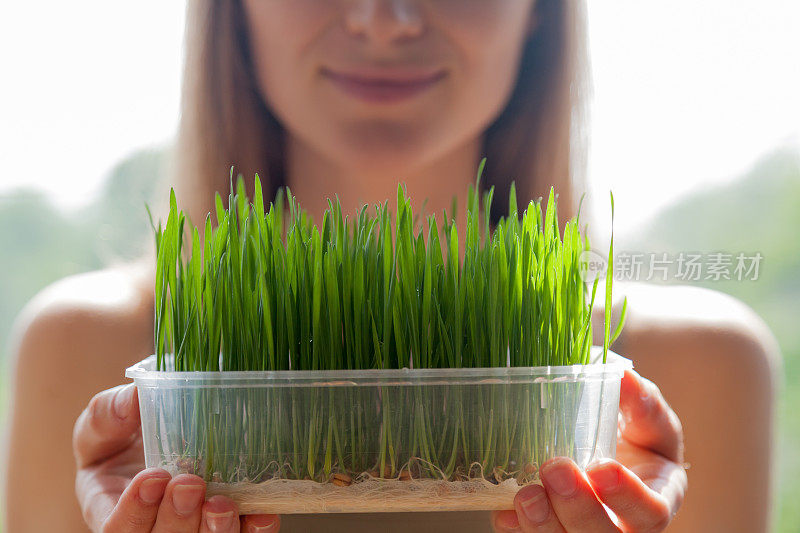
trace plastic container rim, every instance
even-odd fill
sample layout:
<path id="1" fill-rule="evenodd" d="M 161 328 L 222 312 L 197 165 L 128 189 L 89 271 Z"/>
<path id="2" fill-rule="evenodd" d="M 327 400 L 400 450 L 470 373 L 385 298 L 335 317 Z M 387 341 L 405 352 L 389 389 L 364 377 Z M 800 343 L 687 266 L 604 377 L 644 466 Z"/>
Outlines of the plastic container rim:
<path id="1" fill-rule="evenodd" d="M 476 380 L 514 378 L 543 378 L 548 381 L 553 380 L 563 381 L 591 378 L 600 379 L 614 375 L 621 378 L 625 370 L 633 368 L 633 362 L 609 350 L 606 363 L 598 362 L 602 355 L 602 347 L 592 346 L 593 362 L 584 365 L 522 367 L 454 368 L 416 369 L 404 368 L 398 369 L 324 370 L 314 371 L 302 370 L 250 371 L 155 371 L 155 354 L 126 369 L 125 376 L 145 385 L 153 385 L 180 382 L 199 385 L 207 381 L 234 386 L 238 382 L 247 382 L 247 386 L 291 383 L 315 381 L 327 381 L 326 385 L 372 385 L 376 380 L 386 385 L 385 380 L 422 381 L 441 379 L 447 380 L 458 379 Z"/>

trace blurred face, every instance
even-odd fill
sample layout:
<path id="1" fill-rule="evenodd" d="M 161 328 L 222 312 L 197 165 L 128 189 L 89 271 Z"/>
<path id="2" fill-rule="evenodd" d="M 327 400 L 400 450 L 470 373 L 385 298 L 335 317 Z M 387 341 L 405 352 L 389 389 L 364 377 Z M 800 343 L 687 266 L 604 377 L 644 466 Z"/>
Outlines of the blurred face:
<path id="1" fill-rule="evenodd" d="M 515 82 L 522 49 L 529 32 L 534 0 L 244 0 L 258 84 L 269 107 L 295 139 L 337 165 L 368 172 L 384 169 L 402 173 L 418 168 L 479 137 L 505 106 Z"/>

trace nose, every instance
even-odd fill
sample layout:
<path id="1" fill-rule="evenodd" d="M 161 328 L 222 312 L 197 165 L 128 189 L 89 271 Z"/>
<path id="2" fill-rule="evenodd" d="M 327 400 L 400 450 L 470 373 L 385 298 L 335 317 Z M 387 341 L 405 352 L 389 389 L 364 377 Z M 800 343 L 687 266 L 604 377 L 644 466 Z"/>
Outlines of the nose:
<path id="1" fill-rule="evenodd" d="M 345 17 L 345 23 L 347 31 L 357 37 L 367 39 L 378 44 L 386 45 L 413 39 L 420 36 L 424 30 L 424 24 L 423 17 L 416 0 L 352 0 L 349 4 Z"/>

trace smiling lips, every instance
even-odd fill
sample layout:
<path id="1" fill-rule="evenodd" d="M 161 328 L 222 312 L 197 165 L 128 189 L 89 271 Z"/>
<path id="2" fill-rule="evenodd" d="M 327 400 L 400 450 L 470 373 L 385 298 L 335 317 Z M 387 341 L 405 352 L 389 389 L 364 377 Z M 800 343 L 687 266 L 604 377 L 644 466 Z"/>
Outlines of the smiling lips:
<path id="1" fill-rule="evenodd" d="M 334 70 L 323 68 L 321 74 L 346 94 L 366 102 L 385 104 L 394 103 L 406 100 L 420 94 L 434 86 L 445 77 L 446 73 L 443 69 L 385 69 Z"/>

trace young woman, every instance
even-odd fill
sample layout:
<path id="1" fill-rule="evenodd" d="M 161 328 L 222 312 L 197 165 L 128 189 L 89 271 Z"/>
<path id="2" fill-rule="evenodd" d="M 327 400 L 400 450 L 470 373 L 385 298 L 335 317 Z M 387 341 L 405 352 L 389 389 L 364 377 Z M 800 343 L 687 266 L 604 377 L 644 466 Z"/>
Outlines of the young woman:
<path id="1" fill-rule="evenodd" d="M 643 531 L 767 531 L 770 507 L 774 340 L 760 320 L 742 303 L 716 292 L 684 287 L 616 286 L 616 298 L 629 297 L 628 323 L 614 347 L 661 388 L 631 372 L 623 380 L 618 460 L 593 465 L 585 477 L 571 461 L 557 458 L 542 466 L 543 486 L 528 486 L 518 494 L 513 512 L 252 517 L 238 518 L 234 504 L 222 497 L 205 500 L 205 486 L 199 478 L 143 469 L 136 394 L 130 385 L 96 393 L 121 382 L 124 368 L 152 352 L 153 261 L 137 264 L 69 278 L 46 289 L 30 303 L 17 323 L 15 384 L 5 507 L 11 532 L 91 530 L 121 532 L 170 531 L 485 531 L 564 532 Z M 190 0 L 187 23 L 187 57 L 174 186 L 195 221 L 211 209 L 214 191 L 227 191 L 231 165 L 250 180 L 257 171 L 272 190 L 287 184 L 312 214 L 320 215 L 326 198 L 336 193 L 349 210 L 393 197 L 398 180 L 405 182 L 418 210 L 440 212 L 473 181 L 479 159 L 488 156 L 486 181 L 497 186 L 499 201 L 513 178 L 522 199 L 545 195 L 552 184 L 560 194 L 561 219 L 575 215 L 583 156 L 583 108 L 586 91 L 583 13 L 579 0 Z M 691 492 L 681 508 L 687 485 L 687 462 Z"/>

